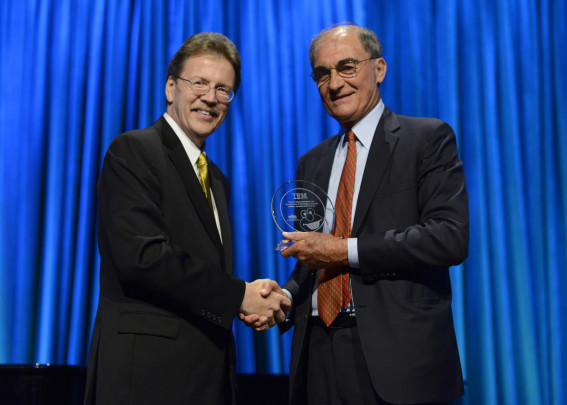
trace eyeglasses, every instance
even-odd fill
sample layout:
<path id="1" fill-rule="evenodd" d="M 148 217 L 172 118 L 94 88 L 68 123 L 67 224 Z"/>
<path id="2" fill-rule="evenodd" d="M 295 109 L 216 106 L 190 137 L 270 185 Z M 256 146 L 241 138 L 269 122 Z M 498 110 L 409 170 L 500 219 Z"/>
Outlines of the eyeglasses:
<path id="1" fill-rule="evenodd" d="M 211 86 L 209 83 L 199 79 L 190 80 L 183 78 L 179 76 L 175 76 L 178 78 L 188 83 L 190 88 L 194 95 L 198 95 L 199 96 L 207 94 L 211 90 Z M 234 92 L 231 90 L 224 87 L 215 87 L 215 94 L 217 99 L 221 102 L 227 103 L 231 101 L 234 97 Z"/>
<path id="2" fill-rule="evenodd" d="M 358 65 L 364 62 L 375 58 L 367 58 L 367 59 L 360 61 L 353 59 L 347 59 L 339 61 L 337 65 L 334 68 L 316 67 L 310 75 L 314 81 L 318 84 L 323 84 L 329 81 L 331 77 L 331 70 L 336 70 L 338 75 L 344 78 L 350 78 L 355 76 L 358 69 Z"/>

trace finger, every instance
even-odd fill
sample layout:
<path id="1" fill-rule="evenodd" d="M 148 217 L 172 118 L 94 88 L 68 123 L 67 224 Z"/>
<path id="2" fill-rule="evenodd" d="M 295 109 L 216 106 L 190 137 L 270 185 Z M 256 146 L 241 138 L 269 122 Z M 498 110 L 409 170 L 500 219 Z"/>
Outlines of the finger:
<path id="1" fill-rule="evenodd" d="M 282 232 L 282 236 L 286 239 L 292 241 L 298 241 L 304 239 L 307 233 L 303 232 Z"/>
<path id="2" fill-rule="evenodd" d="M 283 293 L 283 291 L 282 291 L 280 303 L 280 306 L 283 310 L 285 306 L 286 307 L 289 309 L 283 311 L 287 312 L 291 307 L 291 301 L 288 297 L 287 294 Z"/>
<path id="3" fill-rule="evenodd" d="M 259 317 L 261 318 L 252 322 L 248 322 L 244 321 L 244 322 L 246 325 L 247 326 L 252 327 L 255 329 L 260 328 L 267 324 L 268 322 L 268 318 L 266 317 Z"/>
<path id="4" fill-rule="evenodd" d="M 291 247 L 287 247 L 280 250 L 280 255 L 281 253 L 282 257 L 287 258 L 292 256 L 292 252 L 290 248 Z"/>
<path id="5" fill-rule="evenodd" d="M 293 257 L 297 258 L 297 256 L 300 252 L 301 251 L 297 243 L 294 243 L 279 252 L 284 258 Z"/>
<path id="6" fill-rule="evenodd" d="M 259 320 L 260 318 L 261 317 L 257 314 L 249 314 L 251 315 L 246 315 L 245 318 L 248 322 L 255 322 Z"/>
<path id="7" fill-rule="evenodd" d="M 239 319 L 245 323 L 246 325 L 250 327 L 254 325 L 254 323 L 258 321 L 260 317 L 256 314 L 246 315 L 240 313 L 239 315 Z"/>
<path id="8" fill-rule="evenodd" d="M 282 310 L 277 310 L 279 311 L 274 311 L 274 318 L 276 322 L 276 323 L 280 323 L 285 320 L 286 316 L 285 312 Z"/>
<path id="9" fill-rule="evenodd" d="M 266 324 L 259 327 L 256 327 L 254 330 L 258 332 L 263 332 L 268 330 L 269 328 L 270 327 Z"/>
<path id="10" fill-rule="evenodd" d="M 283 302 L 282 301 L 281 308 L 284 313 L 288 313 L 286 312 L 290 311 L 291 307 L 291 303 L 288 304 Z"/>

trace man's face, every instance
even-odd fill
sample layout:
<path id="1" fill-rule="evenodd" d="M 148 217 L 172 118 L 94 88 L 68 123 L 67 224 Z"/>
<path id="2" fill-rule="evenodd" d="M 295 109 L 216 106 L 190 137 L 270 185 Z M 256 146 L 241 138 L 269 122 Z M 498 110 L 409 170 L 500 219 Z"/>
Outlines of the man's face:
<path id="1" fill-rule="evenodd" d="M 195 95 L 190 88 L 190 84 L 180 79 L 169 77 L 166 84 L 166 96 L 168 103 L 167 112 L 178 124 L 189 137 L 200 148 L 206 138 L 218 128 L 225 118 L 230 104 L 219 102 L 216 97 L 215 88 L 222 87 L 229 89 L 233 89 L 235 78 L 235 72 L 231 64 L 225 57 L 214 54 L 202 54 L 189 57 L 186 61 L 180 75 L 183 79 L 193 80 L 197 79 L 209 83 L 211 89 L 206 95 Z"/>
<path id="2" fill-rule="evenodd" d="M 342 125 L 350 128 L 367 115 L 380 100 L 379 90 L 377 85 L 383 81 L 386 71 L 386 65 L 384 59 L 380 58 L 363 62 L 357 66 L 356 76 L 349 78 L 344 78 L 338 75 L 335 69 L 331 70 L 330 80 L 322 84 L 318 84 L 318 88 L 322 102 L 328 113 Z M 334 68 L 341 61 L 351 59 L 362 61 L 370 57 L 360 43 L 356 31 L 348 30 L 339 27 L 326 33 L 317 47 L 314 56 L 314 68 L 323 67 L 329 69 Z"/>

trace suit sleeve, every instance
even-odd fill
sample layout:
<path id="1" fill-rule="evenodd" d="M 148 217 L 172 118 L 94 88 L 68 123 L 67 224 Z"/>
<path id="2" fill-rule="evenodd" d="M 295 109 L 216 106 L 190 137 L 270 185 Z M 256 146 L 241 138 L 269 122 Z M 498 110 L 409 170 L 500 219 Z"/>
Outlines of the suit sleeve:
<path id="1" fill-rule="evenodd" d="M 416 187 L 415 196 L 405 197 L 393 203 L 409 207 L 415 207 L 416 222 L 400 228 L 359 236 L 358 241 L 358 250 L 360 262 L 360 270 L 364 280 L 371 281 L 384 274 L 394 275 L 420 268 L 444 268 L 461 263 L 466 257 L 468 253 L 469 224 L 468 219 L 468 199 L 462 167 L 458 154 L 454 132 L 448 124 L 438 120 L 433 120 L 438 125 L 421 128 L 426 135 L 415 138 L 423 140 L 417 149 L 416 156 L 402 157 L 416 160 Z M 405 149 L 395 151 L 403 154 Z M 382 215 L 388 215 L 387 209 Z"/>
<path id="2" fill-rule="evenodd" d="M 98 185 L 99 209 L 99 242 L 102 266 L 111 269 L 116 273 L 119 284 L 114 288 L 120 288 L 123 294 L 174 311 L 182 315 L 194 315 L 208 320 L 229 330 L 243 298 L 245 286 L 243 281 L 233 277 L 223 270 L 213 256 L 215 252 L 209 254 L 204 250 L 183 248 L 173 241 L 181 239 L 170 234 L 165 218 L 172 213 L 164 213 L 163 177 L 158 173 L 165 173 L 166 162 L 160 141 L 142 139 L 138 136 L 119 136 L 111 145 L 106 155 Z M 202 244 L 199 234 L 192 235 L 193 230 L 187 229 L 192 244 Z"/>

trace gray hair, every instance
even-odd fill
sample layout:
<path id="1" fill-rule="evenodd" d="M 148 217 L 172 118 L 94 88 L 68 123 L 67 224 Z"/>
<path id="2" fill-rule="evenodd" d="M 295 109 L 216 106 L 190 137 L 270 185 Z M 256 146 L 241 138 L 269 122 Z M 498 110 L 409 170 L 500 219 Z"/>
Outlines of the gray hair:
<path id="1" fill-rule="evenodd" d="M 338 28 L 342 28 L 351 31 L 355 31 L 357 34 L 360 42 L 365 51 L 369 54 L 370 58 L 382 58 L 382 46 L 380 41 L 374 32 L 367 28 L 348 23 L 346 24 L 337 24 L 324 29 L 313 39 L 310 45 L 309 55 L 311 67 L 314 67 L 315 52 L 321 40 L 329 32 Z"/>

